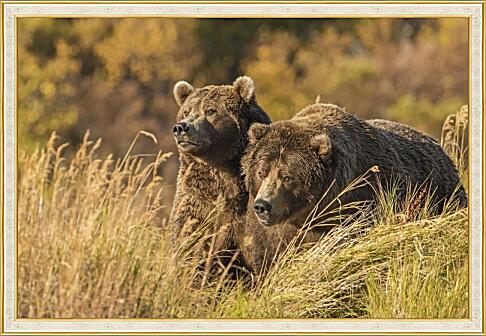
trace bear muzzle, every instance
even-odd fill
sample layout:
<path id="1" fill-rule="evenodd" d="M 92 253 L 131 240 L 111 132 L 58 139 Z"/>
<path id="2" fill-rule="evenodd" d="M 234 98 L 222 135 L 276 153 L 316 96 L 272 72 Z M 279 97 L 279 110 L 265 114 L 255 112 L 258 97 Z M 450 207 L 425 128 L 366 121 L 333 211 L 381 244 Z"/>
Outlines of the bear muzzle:
<path id="1" fill-rule="evenodd" d="M 272 205 L 268 202 L 262 199 L 257 199 L 254 203 L 253 209 L 255 214 L 257 218 L 260 223 L 266 226 L 271 226 L 277 223 L 275 216 L 273 216 L 272 211 Z"/>
<path id="2" fill-rule="evenodd" d="M 200 146 L 199 142 L 192 138 L 190 130 L 191 128 L 187 122 L 182 121 L 175 124 L 172 130 L 174 134 L 175 139 L 178 146 L 181 150 L 187 152 L 195 149 Z"/>
<path id="3" fill-rule="evenodd" d="M 174 125 L 172 130 L 175 136 L 178 137 L 184 135 L 188 132 L 189 128 L 188 124 L 185 122 L 179 122 Z"/>

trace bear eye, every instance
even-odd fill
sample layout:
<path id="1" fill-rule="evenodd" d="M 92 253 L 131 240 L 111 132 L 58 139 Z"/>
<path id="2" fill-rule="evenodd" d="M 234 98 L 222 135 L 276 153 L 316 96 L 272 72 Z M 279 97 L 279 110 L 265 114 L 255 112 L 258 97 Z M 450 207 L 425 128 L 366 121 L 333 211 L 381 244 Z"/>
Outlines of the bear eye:
<path id="1" fill-rule="evenodd" d="M 291 177 L 289 176 L 284 176 L 283 175 L 282 180 L 284 183 L 289 183 L 291 181 Z"/>
<path id="2" fill-rule="evenodd" d="M 183 110 L 181 114 L 182 114 L 182 118 L 184 119 L 187 118 L 190 113 L 190 110 Z"/>
<path id="3" fill-rule="evenodd" d="M 206 116 L 210 116 L 216 113 L 216 109 L 212 108 L 210 108 L 205 111 Z"/>
<path id="4" fill-rule="evenodd" d="M 260 179 L 263 179 L 265 176 L 264 172 L 261 168 L 260 170 L 258 170 L 257 174 Z"/>

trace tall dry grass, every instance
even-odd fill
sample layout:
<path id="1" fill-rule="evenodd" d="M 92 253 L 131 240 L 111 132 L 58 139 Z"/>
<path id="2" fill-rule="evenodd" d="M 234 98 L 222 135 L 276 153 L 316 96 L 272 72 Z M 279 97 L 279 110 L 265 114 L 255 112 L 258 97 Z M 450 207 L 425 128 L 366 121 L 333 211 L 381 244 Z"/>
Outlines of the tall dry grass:
<path id="1" fill-rule="evenodd" d="M 18 269 L 19 317 L 93 317 L 180 316 L 201 298 L 181 294 L 181 283 L 187 284 L 193 276 L 172 253 L 168 234 L 158 215 L 161 205 L 162 181 L 156 174 L 157 168 L 168 156 L 160 153 L 151 159 L 151 163 L 143 165 L 144 158 L 128 155 L 122 160 L 115 160 L 110 156 L 100 160 L 95 154 L 100 142 L 93 143 L 86 134 L 84 141 L 71 160 L 66 161 L 61 154 L 66 145 L 56 146 L 57 136 L 52 136 L 45 149 L 36 152 L 31 156 L 20 155 L 19 202 L 19 258 Z"/>
<path id="2" fill-rule="evenodd" d="M 466 318 L 468 314 L 468 224 L 467 209 L 457 210 L 451 206 L 438 215 L 431 215 L 425 208 L 412 216 L 408 212 L 417 197 L 413 194 L 399 205 L 393 192 L 381 195 L 379 209 L 372 211 L 363 207 L 359 215 L 352 218 L 353 224 L 336 227 L 316 244 L 310 245 L 293 244 L 278 258 L 265 279 L 251 289 L 241 281 L 231 282 L 224 276 L 202 286 L 194 286 L 195 279 L 200 279 L 199 268 L 189 256 L 194 241 L 190 240 L 174 247 L 164 219 L 159 216 L 164 183 L 156 172 L 168 155 L 159 153 L 153 156 L 131 155 L 131 147 L 124 159 L 100 158 L 96 153 L 101 141 L 91 142 L 87 133 L 82 144 L 69 160 L 63 154 L 64 145 L 58 145 L 58 138 L 54 135 L 44 148 L 31 155 L 21 154 L 19 159 L 18 250 L 18 317 L 113 318 L 142 317 L 160 318 L 234 318 L 333 317 L 412 318 Z M 461 169 L 465 170 L 463 142 L 456 146 L 457 136 L 445 138 L 443 145 Z M 319 224 L 319 213 L 313 212 L 307 221 Z M 461 129 L 449 128 L 456 135 Z M 141 132 L 137 137 L 152 135 Z"/>
<path id="3" fill-rule="evenodd" d="M 468 120 L 469 122 L 468 106 L 464 105 L 454 114 L 447 116 L 443 124 L 441 135 L 441 145 L 447 154 L 451 157 L 459 172 L 462 180 L 467 184 L 468 158 Z"/>

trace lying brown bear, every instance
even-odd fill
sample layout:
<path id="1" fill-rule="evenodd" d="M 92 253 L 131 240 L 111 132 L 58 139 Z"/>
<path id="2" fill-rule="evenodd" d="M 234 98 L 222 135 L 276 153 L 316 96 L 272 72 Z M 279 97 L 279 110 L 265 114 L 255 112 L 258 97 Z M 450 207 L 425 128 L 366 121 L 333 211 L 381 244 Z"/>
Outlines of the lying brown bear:
<path id="1" fill-rule="evenodd" d="M 176 83 L 174 90 L 175 99 L 180 108 L 177 117 L 177 123 L 172 127 L 179 152 L 180 165 L 177 182 L 177 187 L 169 222 L 173 230 L 174 240 L 188 236 L 195 232 L 202 232 L 204 226 L 209 226 L 207 233 L 215 237 L 211 249 L 211 254 L 216 256 L 224 251 L 236 248 L 235 238 L 237 230 L 243 226 L 248 198 L 248 194 L 240 173 L 240 161 L 248 141 L 248 129 L 254 122 L 266 124 L 270 123 L 270 119 L 256 101 L 254 84 L 251 78 L 244 76 L 239 78 L 231 85 L 211 86 L 195 89 L 188 83 L 183 81 Z M 199 257 L 203 257 L 209 252 L 206 248 Z"/>
<path id="2" fill-rule="evenodd" d="M 435 140 L 405 125 L 383 120 L 364 121 L 331 104 L 315 104 L 307 107 L 290 120 L 277 122 L 271 125 L 254 124 L 249 131 L 250 143 L 242 160 L 242 166 L 250 196 L 245 234 L 248 244 L 242 247 L 243 255 L 254 273 L 260 273 L 271 262 L 280 244 L 280 249 L 285 246 L 305 222 L 308 215 L 329 187 L 329 191 L 318 205 L 319 210 L 330 203 L 346 186 L 374 166 L 379 166 L 379 171 L 374 179 L 383 186 L 395 179 L 403 181 L 412 186 L 430 186 L 435 204 L 439 208 L 454 195 L 461 206 L 467 206 L 467 197 L 453 163 Z M 357 201 L 373 200 L 375 193 L 370 185 L 352 190 L 340 197 L 341 204 Z M 307 241 L 316 241 L 327 230 L 316 228 L 305 237 Z M 267 230 L 253 230 L 257 225 L 263 225 Z M 334 202 L 335 209 L 340 203 Z"/>

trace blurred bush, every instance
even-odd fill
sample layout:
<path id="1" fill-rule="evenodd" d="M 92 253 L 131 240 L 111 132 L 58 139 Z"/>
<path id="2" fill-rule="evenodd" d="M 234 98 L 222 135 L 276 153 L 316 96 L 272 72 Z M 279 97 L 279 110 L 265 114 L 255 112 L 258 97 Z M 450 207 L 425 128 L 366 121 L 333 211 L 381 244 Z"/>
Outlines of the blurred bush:
<path id="1" fill-rule="evenodd" d="M 314 31 L 311 38 L 304 42 L 299 37 L 286 32 L 281 33 L 263 32 L 259 35 L 254 56 L 245 63 L 246 72 L 256 78 L 260 103 L 277 119 L 286 119 L 311 102 L 316 95 L 320 93 L 321 101 L 335 103 L 364 118 L 382 117 L 410 124 L 437 137 L 440 133 L 442 121 L 448 114 L 455 112 L 457 107 L 468 102 L 468 50 L 467 21 L 459 19 L 418 20 L 363 19 L 348 30 L 338 30 L 331 24 L 321 30 Z"/>
<path id="2" fill-rule="evenodd" d="M 318 93 L 322 101 L 335 103 L 364 118 L 387 118 L 407 123 L 439 137 L 443 118 L 468 102 L 468 19 L 454 18 L 428 19 L 277 19 L 98 18 L 80 19 L 20 18 L 18 22 L 18 118 L 20 147 L 28 151 L 47 140 L 54 130 L 70 143 L 79 144 L 86 129 L 90 129 L 93 137 L 103 137 L 103 149 L 118 156 L 123 155 L 140 129 L 155 133 L 159 141 L 158 149 L 151 141 L 141 142 L 136 150 L 155 154 L 157 150 L 176 151 L 169 126 L 174 122 L 177 109 L 172 97 L 172 87 L 177 80 L 184 79 L 196 85 L 231 83 L 238 75 L 247 74 L 255 78 L 258 101 L 275 120 L 288 118 L 305 106 L 313 102 Z M 175 181 L 177 160 L 174 156 L 161 173 L 171 182 Z"/>

